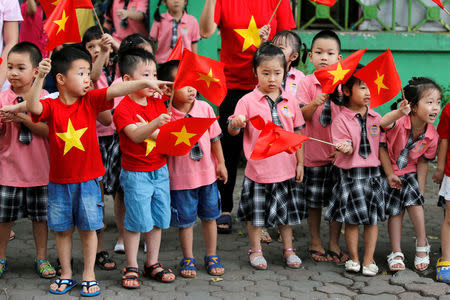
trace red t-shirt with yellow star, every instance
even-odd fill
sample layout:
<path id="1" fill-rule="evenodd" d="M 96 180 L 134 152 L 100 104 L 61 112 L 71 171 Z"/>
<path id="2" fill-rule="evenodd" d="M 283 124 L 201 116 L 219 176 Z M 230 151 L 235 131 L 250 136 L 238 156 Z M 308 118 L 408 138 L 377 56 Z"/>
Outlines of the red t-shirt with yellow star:
<path id="1" fill-rule="evenodd" d="M 249 0 L 245 1 L 237 0 L 217 0 L 215 8 L 214 21 L 220 29 L 220 33 L 222 41 L 220 59 L 225 65 L 225 72 L 227 83 L 227 88 L 232 89 L 251 90 L 255 88 L 257 82 L 253 73 L 252 60 L 254 53 L 260 44 L 259 29 L 268 23 L 275 9 L 280 0 Z M 289 0 L 282 0 L 276 14 L 270 23 L 271 29 L 269 40 L 279 31 L 292 29 L 296 27 Z"/>
<path id="2" fill-rule="evenodd" d="M 140 172 L 148 172 L 156 170 L 162 167 L 166 164 L 167 160 L 165 156 L 157 152 L 155 148 L 156 144 L 154 140 L 149 138 L 140 143 L 133 142 L 125 133 L 123 128 L 129 125 L 141 122 L 136 115 L 141 116 L 147 123 L 158 117 L 160 114 L 167 113 L 167 109 L 162 99 L 152 97 L 148 97 L 146 106 L 140 105 L 126 95 L 114 111 L 113 119 L 119 135 L 120 146 L 122 153 L 122 168 L 129 171 Z"/>
<path id="3" fill-rule="evenodd" d="M 102 89 L 89 91 L 85 96 L 81 97 L 73 104 L 67 105 L 60 101 L 59 98 L 53 99 L 49 98 L 39 100 L 42 104 L 43 108 L 41 115 L 32 115 L 33 122 L 46 121 L 49 127 L 49 142 L 50 148 L 49 152 L 50 168 L 49 180 L 52 182 L 63 184 L 84 182 L 102 176 L 105 172 L 102 162 L 96 130 L 96 119 L 99 112 L 113 108 L 114 100 L 106 101 L 106 88 Z"/>

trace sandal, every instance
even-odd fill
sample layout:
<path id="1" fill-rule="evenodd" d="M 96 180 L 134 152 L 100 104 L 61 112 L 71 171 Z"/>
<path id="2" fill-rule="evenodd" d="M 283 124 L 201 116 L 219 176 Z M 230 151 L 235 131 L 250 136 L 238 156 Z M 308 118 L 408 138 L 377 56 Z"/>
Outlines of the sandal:
<path id="1" fill-rule="evenodd" d="M 7 268 L 7 263 L 6 259 L 0 259 L 0 264 L 2 264 L 2 267 L 0 267 L 0 278 L 2 278 L 3 274 L 6 272 Z"/>
<path id="2" fill-rule="evenodd" d="M 11 235 L 10 233 L 9 240 L 7 241 L 11 241 L 15 239 L 16 237 L 16 235 L 13 231 Z"/>
<path id="3" fill-rule="evenodd" d="M 261 231 L 261 234 L 260 239 L 261 243 L 266 243 L 268 244 L 272 242 L 272 239 L 270 235 L 266 229 L 264 227 Z"/>
<path id="4" fill-rule="evenodd" d="M 55 284 L 57 284 L 58 288 L 59 289 L 63 284 L 67 286 L 66 287 L 63 291 L 56 290 L 52 290 L 51 288 L 49 288 L 49 292 L 53 294 L 60 295 L 64 294 L 71 290 L 71 289 L 77 285 L 77 284 L 76 280 L 72 279 L 61 279 L 59 278 L 55 280 Z"/>
<path id="5" fill-rule="evenodd" d="M 360 263 L 354 261 L 350 259 L 345 262 L 345 270 L 349 272 L 356 272 L 356 273 L 360 271 L 361 267 Z"/>
<path id="6" fill-rule="evenodd" d="M 108 271 L 116 269 L 116 265 L 114 261 L 110 258 L 109 253 L 106 251 L 102 251 L 98 253 L 97 252 L 96 257 L 95 264 L 100 268 L 103 270 L 107 270 Z M 110 263 L 114 263 L 114 266 L 112 267 L 106 267 L 106 264 L 112 264 Z"/>
<path id="7" fill-rule="evenodd" d="M 387 256 L 387 260 L 389 267 L 390 271 L 400 271 L 405 270 L 404 258 L 404 254 L 401 252 L 392 252 Z M 397 264 L 401 265 L 401 267 L 393 267 L 394 265 L 398 265 Z M 396 257 L 400 257 L 401 259 L 396 258 Z"/>
<path id="8" fill-rule="evenodd" d="M 56 276 L 61 276 L 61 272 L 62 268 L 58 257 L 55 269 L 56 273 Z M 73 257 L 71 260 L 71 268 L 73 271 Z"/>
<path id="9" fill-rule="evenodd" d="M 363 265 L 362 270 L 362 274 L 366 276 L 373 276 L 377 275 L 377 274 L 379 270 L 378 266 L 374 263 L 370 264 L 367 267 Z"/>
<path id="10" fill-rule="evenodd" d="M 56 271 L 55 269 L 50 263 L 47 259 L 40 259 L 34 261 L 34 268 L 41 278 L 49 279 L 55 277 L 56 275 Z M 53 274 L 50 274 L 44 275 L 45 272 L 50 273 L 48 272 L 53 272 Z"/>
<path id="11" fill-rule="evenodd" d="M 343 264 L 349 259 L 347 255 L 341 250 L 340 250 L 339 254 L 333 251 L 329 250 L 326 251 L 328 257 L 329 255 L 332 259 L 332 261 L 338 264 Z M 343 256 L 344 257 L 347 256 L 347 259 L 343 261 L 342 260 Z M 335 259 L 339 260 L 338 261 L 337 263 Z"/>
<path id="12" fill-rule="evenodd" d="M 318 262 L 327 262 L 329 261 L 327 253 L 326 252 L 328 251 L 323 252 L 316 250 L 309 249 L 308 251 L 313 261 Z M 313 255 L 326 258 L 326 260 L 320 260 L 314 257 Z"/>
<path id="13" fill-rule="evenodd" d="M 122 244 L 120 244 L 117 242 L 114 247 L 114 252 L 118 254 L 125 254 L 125 250 L 123 242 Z"/>
<path id="14" fill-rule="evenodd" d="M 139 272 L 138 268 L 134 267 L 127 267 L 123 269 L 123 275 L 121 280 L 122 284 L 122 288 L 123 287 L 127 289 L 135 289 L 140 288 L 141 284 L 141 281 L 137 278 L 139 278 Z M 136 275 L 126 275 L 129 273 L 133 273 L 131 272 L 138 274 Z M 131 281 L 133 284 L 128 283 Z"/>
<path id="15" fill-rule="evenodd" d="M 83 281 L 82 284 L 82 288 L 80 292 L 80 295 L 83 297 L 90 297 L 99 295 L 101 292 L 101 290 L 95 291 L 97 292 L 90 293 L 88 292 L 84 293 L 83 291 L 83 287 L 87 287 L 86 288 L 88 291 L 90 287 L 94 286 L 98 286 L 98 282 L 95 280 L 91 281 Z"/>
<path id="16" fill-rule="evenodd" d="M 259 270 L 265 270 L 268 268 L 267 263 L 267 262 L 263 256 L 256 256 L 255 258 L 251 259 L 250 258 L 250 255 L 253 253 L 262 253 L 262 249 L 250 249 L 248 250 L 248 254 L 250 261 L 250 264 L 254 269 Z"/>
<path id="17" fill-rule="evenodd" d="M 173 275 L 175 276 L 171 269 L 164 269 L 159 262 L 155 264 L 150 266 L 144 265 L 143 275 L 146 277 L 151 278 L 159 282 L 164 283 L 170 283 L 174 281 L 176 279 L 166 279 L 166 275 Z M 154 274 L 152 274 L 154 270 L 158 269 L 156 268 L 163 268 L 163 270 Z"/>
<path id="18" fill-rule="evenodd" d="M 222 272 L 218 273 L 212 273 L 212 269 L 219 268 L 223 268 L 224 270 L 224 266 L 221 264 L 220 259 L 217 255 L 212 255 L 210 256 L 206 256 L 204 257 L 205 265 L 207 269 L 207 273 L 210 275 L 215 276 L 219 276 L 223 275 L 225 271 L 223 270 Z M 209 263 L 213 262 L 212 263 L 212 264 Z"/>
<path id="19" fill-rule="evenodd" d="M 302 260 L 295 254 L 296 249 L 292 248 L 286 248 L 288 249 L 283 249 L 283 257 L 285 260 L 286 266 L 293 269 L 298 269 L 300 268 L 302 264 Z M 284 256 L 285 251 L 286 252 L 294 252 L 294 254 L 289 255 L 286 259 Z"/>
<path id="20" fill-rule="evenodd" d="M 226 214 L 222 214 L 219 218 L 216 219 L 216 224 L 219 225 L 228 225 L 228 228 L 224 228 L 218 227 L 217 228 L 219 234 L 228 234 L 232 232 L 232 220 L 231 215 Z"/>
<path id="21" fill-rule="evenodd" d="M 416 253 L 419 252 L 424 252 L 428 254 L 424 257 L 418 257 L 416 254 L 414 261 L 414 265 L 417 271 L 425 271 L 430 263 L 430 259 L 429 255 L 431 247 L 430 246 L 427 239 L 427 245 L 425 246 L 417 246 L 417 238 L 416 241 Z M 427 267 L 421 270 L 420 270 L 416 267 L 421 264 L 427 264 Z"/>
<path id="22" fill-rule="evenodd" d="M 446 283 L 450 283 L 450 261 L 444 261 L 439 258 L 437 262 L 436 269 L 436 280 L 440 282 Z"/>
<path id="23" fill-rule="evenodd" d="M 195 259 L 190 257 L 185 257 L 187 258 L 183 258 L 180 262 L 181 269 L 180 270 L 180 275 L 185 278 L 194 278 L 196 277 L 196 273 L 195 275 L 185 275 L 181 272 L 186 271 L 193 271 L 197 272 L 198 270 L 195 265 L 196 264 L 196 260 Z"/>

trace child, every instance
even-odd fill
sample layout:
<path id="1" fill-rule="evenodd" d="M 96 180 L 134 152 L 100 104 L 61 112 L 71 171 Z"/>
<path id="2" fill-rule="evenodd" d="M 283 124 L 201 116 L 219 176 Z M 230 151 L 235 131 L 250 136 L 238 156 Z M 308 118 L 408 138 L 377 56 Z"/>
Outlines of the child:
<path id="1" fill-rule="evenodd" d="M 306 217 L 306 208 L 299 182 L 303 181 L 303 149 L 298 149 L 295 154 L 289 154 L 284 152 L 262 160 L 249 160 L 250 156 L 260 131 L 255 128 L 246 121 L 251 117 L 259 115 L 266 121 L 271 121 L 288 131 L 299 133 L 304 126 L 304 121 L 300 110 L 294 98 L 288 93 L 282 90 L 281 86 L 286 70 L 286 60 L 281 49 L 269 43 L 265 43 L 256 52 L 253 59 L 253 68 L 258 80 L 258 86 L 251 92 L 239 100 L 234 113 L 229 119 L 228 132 L 235 137 L 244 127 L 244 149 L 245 155 L 248 160 L 246 168 L 238 214 L 238 218 L 243 221 L 247 221 L 251 248 L 248 252 L 250 263 L 255 269 L 267 269 L 267 263 L 262 254 L 260 238 L 262 227 L 271 227 L 278 226 L 283 240 L 283 256 L 286 261 L 286 265 L 291 268 L 300 268 L 302 260 L 295 254 L 295 250 L 292 246 L 292 225 L 299 224 L 301 219 Z"/>
<path id="2" fill-rule="evenodd" d="M 384 202 L 384 194 L 380 172 L 380 161 L 378 157 L 380 142 L 384 141 L 384 136 L 381 132 L 380 127 L 381 116 L 367 107 L 370 101 L 370 93 L 365 83 L 352 76 L 343 86 L 343 101 L 344 107 L 341 112 L 335 119 L 331 125 L 332 140 L 339 152 L 333 164 L 338 168 L 339 175 L 332 192 L 332 196 L 325 216 L 326 220 L 345 223 L 345 236 L 350 258 L 345 264 L 346 271 L 359 272 L 361 267 L 358 252 L 359 225 L 364 225 L 364 255 L 362 273 L 367 276 L 375 276 L 378 272 L 378 268 L 374 261 L 374 254 L 378 233 L 377 221 L 385 221 Z"/>
<path id="3" fill-rule="evenodd" d="M 31 89 L 32 84 L 38 73 L 38 65 L 42 58 L 39 48 L 30 42 L 21 42 L 13 47 L 8 54 L 7 65 L 7 79 L 11 84 L 10 88 L 0 94 L 0 135 L 0 274 L 0 278 L 7 268 L 6 255 L 6 247 L 13 222 L 24 217 L 29 217 L 32 221 L 36 250 L 36 257 L 34 261 L 34 268 L 42 278 L 51 278 L 55 276 L 55 270 L 47 259 L 47 238 L 48 234 L 47 223 L 48 176 L 49 169 L 48 156 L 48 126 L 41 122 L 36 124 L 32 122 L 30 116 L 22 113 L 14 114 L 1 114 L 1 108 L 21 102 L 26 93 Z M 47 95 L 46 91 L 42 89 L 40 96 Z"/>
<path id="4" fill-rule="evenodd" d="M 48 227 L 56 234 L 56 246 L 62 267 L 61 277 L 51 284 L 49 289 L 52 294 L 65 294 L 77 284 L 72 275 L 70 262 L 72 249 L 72 233 L 77 225 L 83 250 L 84 268 L 81 296 L 94 296 L 100 294 L 100 288 L 95 278 L 94 267 L 97 244 L 96 231 L 104 226 L 102 220 L 102 206 L 98 178 L 104 174 L 96 132 L 96 119 L 99 112 L 112 108 L 114 98 L 146 88 L 158 89 L 159 82 L 146 79 L 114 84 L 110 88 L 90 91 L 91 82 L 90 77 L 91 64 L 90 53 L 78 46 L 67 46 L 52 55 L 51 68 L 58 87 L 59 97 L 55 99 L 43 99 L 39 101 L 42 84 L 45 76 L 50 70 L 50 59 L 44 59 L 39 66 L 39 73 L 25 102 L 9 109 L 13 112 L 20 112 L 26 109 L 31 112 L 33 121 L 47 121 L 49 126 L 50 162 L 50 174 L 48 208 Z"/>
<path id="5" fill-rule="evenodd" d="M 193 229 L 198 215 L 201 219 L 206 248 L 206 254 L 204 259 L 208 274 L 213 275 L 224 275 L 224 268 L 216 254 L 217 242 L 217 230 L 216 219 L 221 216 L 220 199 L 216 179 L 227 181 L 227 174 L 220 139 L 222 135 L 220 127 L 216 121 L 202 137 L 189 153 L 180 157 L 168 157 L 168 163 L 171 191 L 171 226 L 179 228 L 179 238 L 183 254 L 183 258 L 180 263 L 182 277 L 192 278 L 196 276 L 197 268 L 193 253 Z M 169 91 L 169 95 L 174 93 L 170 119 L 175 120 L 187 117 L 215 118 L 215 114 L 211 106 L 206 102 L 195 99 L 197 92 L 193 87 L 184 87 L 175 91 Z M 158 78 L 169 82 L 174 80 L 178 69 L 179 61 L 169 61 L 158 69 Z M 196 149 L 200 149 L 201 155 L 197 155 Z"/>
<path id="6" fill-rule="evenodd" d="M 413 77 L 404 89 L 406 100 L 402 101 L 398 109 L 397 105 L 401 99 L 392 105 L 393 111 L 388 113 L 382 118 L 381 125 L 386 132 L 387 149 L 380 149 L 380 157 L 386 177 L 385 183 L 386 199 L 386 212 L 389 216 L 388 225 L 392 251 L 387 257 L 390 271 L 405 270 L 404 256 L 401 250 L 401 243 L 402 221 L 406 209 L 416 232 L 416 255 L 414 261 L 415 268 L 420 271 L 426 270 L 430 262 L 429 256 L 430 248 L 426 236 L 424 208 L 424 196 L 428 166 L 428 161 L 435 158 L 439 136 L 432 124 L 437 117 L 440 110 L 441 92 L 440 87 L 434 82 L 427 78 L 417 78 Z"/>
<path id="7" fill-rule="evenodd" d="M 121 101 L 114 113 L 113 119 L 119 135 L 120 147 L 122 154 L 122 170 L 120 176 L 120 183 L 124 193 L 125 212 L 124 223 L 124 241 L 127 264 L 122 279 L 122 287 L 127 288 L 139 288 L 140 284 L 137 257 L 140 233 L 145 233 L 145 242 L 147 246 L 147 254 L 143 272 L 144 276 L 152 278 L 160 282 L 173 282 L 176 278 L 170 269 L 164 270 L 158 260 L 162 229 L 168 228 L 170 224 L 170 190 L 168 170 L 166 164 L 166 157 L 155 151 L 156 130 L 164 124 L 170 121 L 163 99 L 153 98 L 154 90 L 146 89 L 141 91 L 132 92 Z M 153 55 L 142 49 L 130 49 L 120 53 L 119 58 L 119 67 L 124 82 L 145 78 L 156 79 L 156 63 Z"/>
<path id="8" fill-rule="evenodd" d="M 199 25 L 195 17 L 188 14 L 186 8 L 188 1 L 186 0 L 159 0 L 157 8 L 154 15 L 154 22 L 149 36 L 157 42 L 157 50 L 155 56 L 159 65 L 166 62 L 179 37 L 181 37 L 184 48 L 190 50 L 195 53 L 197 53 L 197 42 L 200 40 Z M 168 10 L 166 13 L 160 14 L 160 7 L 162 2 L 167 6 Z"/>
<path id="9" fill-rule="evenodd" d="M 313 260 L 318 262 L 327 261 L 333 261 L 337 263 L 345 262 L 349 257 L 340 249 L 339 240 L 342 224 L 333 220 L 329 222 L 329 230 L 328 251 L 324 249 L 320 236 L 320 228 L 322 212 L 322 208 L 327 206 L 331 198 L 333 189 L 336 169 L 332 164 L 336 149 L 328 145 L 308 140 L 305 144 L 305 175 L 303 184 L 305 196 L 308 208 L 308 225 L 310 236 L 309 252 Z M 306 135 L 325 141 L 331 141 L 331 125 L 340 113 L 341 109 L 328 94 L 322 92 L 321 84 L 312 73 L 301 80 L 296 95 L 306 122 Z M 308 57 L 317 71 L 318 70 L 335 63 L 342 59 L 341 50 L 341 44 L 338 36 L 333 31 L 324 30 L 314 36 Z"/>
<path id="10" fill-rule="evenodd" d="M 437 158 L 438 163 L 437 168 L 433 175 L 433 179 L 437 184 L 442 184 L 439 194 L 440 196 L 438 205 L 443 207 L 445 210 L 445 214 L 441 232 L 441 239 L 442 257 L 437 261 L 436 272 L 436 280 L 446 283 L 450 283 L 450 203 L 448 203 L 450 200 L 450 153 L 448 145 L 448 141 L 450 132 L 450 104 L 447 104 L 442 111 L 439 124 L 437 129 L 441 140 L 440 140 Z"/>

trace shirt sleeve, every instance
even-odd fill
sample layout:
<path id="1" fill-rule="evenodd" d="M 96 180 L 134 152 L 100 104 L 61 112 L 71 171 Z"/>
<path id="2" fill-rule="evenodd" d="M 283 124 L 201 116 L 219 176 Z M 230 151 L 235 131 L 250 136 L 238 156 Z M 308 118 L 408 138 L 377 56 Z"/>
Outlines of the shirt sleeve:
<path id="1" fill-rule="evenodd" d="M 216 3 L 214 13 L 214 21 L 217 26 L 220 27 L 221 16 L 222 10 L 222 5 L 221 0 L 216 0 Z"/>
<path id="2" fill-rule="evenodd" d="M 114 107 L 114 99 L 110 99 L 109 101 L 106 100 L 106 96 L 107 88 L 102 88 L 104 89 L 98 89 L 90 91 L 86 95 L 86 100 L 90 106 L 92 106 L 97 112 L 101 112 L 106 110 L 111 109 Z"/>
<path id="3" fill-rule="evenodd" d="M 54 100 L 50 98 L 46 98 L 40 100 L 41 103 L 43 108 L 42 113 L 39 115 L 31 114 L 31 118 L 34 123 L 37 123 L 41 121 L 45 121 L 48 122 L 50 117 L 51 107 L 51 101 Z"/>
<path id="4" fill-rule="evenodd" d="M 158 39 L 160 24 L 161 22 L 154 21 L 152 27 L 151 26 L 150 37 L 153 38 L 154 40 L 158 40 Z"/>
<path id="5" fill-rule="evenodd" d="M 432 160 L 436 157 L 438 145 L 438 141 L 439 141 L 437 134 L 431 141 L 429 147 L 427 147 L 427 148 L 423 156 L 424 156 L 424 158 L 428 160 Z M 428 125 L 431 126 L 433 125 Z"/>
<path id="6" fill-rule="evenodd" d="M 129 111 L 125 105 L 121 104 L 115 110 L 113 116 L 113 121 L 116 127 L 118 133 L 120 133 L 123 128 L 130 124 L 135 123 L 133 120 Z"/>
<path id="7" fill-rule="evenodd" d="M 19 1 L 15 0 L 10 0 L 6 1 L 3 1 L 4 5 L 3 17 L 3 21 L 23 21 L 23 20 L 19 3 Z"/>
<path id="8" fill-rule="evenodd" d="M 438 133 L 441 139 L 448 139 L 450 135 L 450 118 L 449 113 L 450 107 L 450 103 L 444 107 L 444 108 L 441 114 L 440 120 L 437 129 Z"/>
<path id="9" fill-rule="evenodd" d="M 191 41 L 193 42 L 197 42 L 199 41 L 201 37 L 200 38 L 199 25 L 197 20 L 194 16 L 193 19 L 191 31 Z"/>
<path id="10" fill-rule="evenodd" d="M 277 30 L 275 31 L 279 32 L 284 30 L 288 30 L 295 29 L 296 25 L 294 19 L 291 6 L 289 0 L 282 0 L 282 1 L 279 8 L 277 12 Z M 278 0 L 275 1 L 277 5 L 278 4 Z"/>
<path id="11" fill-rule="evenodd" d="M 336 144 L 343 141 L 352 141 L 352 137 L 350 133 L 345 124 L 344 119 L 340 118 L 338 118 L 338 119 L 331 123 L 331 130 L 332 140 L 334 144 Z"/>
<path id="12" fill-rule="evenodd" d="M 305 127 L 305 121 L 302 114 L 301 110 L 299 106 L 295 104 L 294 107 L 294 131 L 302 129 Z"/>
<path id="13" fill-rule="evenodd" d="M 306 105 L 310 103 L 312 101 L 311 96 L 309 93 L 309 89 L 307 88 L 307 84 L 308 80 L 305 78 L 301 80 L 300 79 L 299 84 L 296 93 L 296 99 L 299 105 Z"/>

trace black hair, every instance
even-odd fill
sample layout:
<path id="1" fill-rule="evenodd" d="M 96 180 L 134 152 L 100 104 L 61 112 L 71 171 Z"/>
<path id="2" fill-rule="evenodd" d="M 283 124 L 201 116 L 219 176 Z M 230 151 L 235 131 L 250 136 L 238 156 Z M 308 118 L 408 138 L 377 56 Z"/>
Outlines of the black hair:
<path id="1" fill-rule="evenodd" d="M 295 67 L 299 66 L 300 58 L 303 64 L 306 62 L 307 56 L 307 51 L 308 53 L 307 47 L 305 43 L 302 43 L 300 36 L 293 31 L 289 30 L 284 30 L 275 34 L 275 35 L 272 40 L 273 43 L 276 43 L 278 41 L 281 43 L 288 43 L 295 53 L 299 53 L 297 59 L 292 62 L 291 66 Z M 301 55 L 302 48 L 303 46 L 303 55 Z"/>
<path id="2" fill-rule="evenodd" d="M 89 28 L 85 31 L 85 32 L 82 39 L 81 45 L 85 48 L 87 43 L 93 40 L 97 40 L 102 38 L 102 33 L 99 27 L 97 26 L 93 26 Z M 106 32 L 106 29 L 104 29 L 104 32 Z"/>
<path id="3" fill-rule="evenodd" d="M 119 52 L 119 58 L 118 63 L 120 72 L 123 77 L 125 74 L 132 75 L 136 69 L 136 68 L 139 63 L 143 63 L 154 62 L 156 65 L 156 60 L 153 54 L 140 48 L 133 48 L 127 49 Z"/>
<path id="4" fill-rule="evenodd" d="M 178 68 L 180 61 L 178 60 L 171 60 L 159 66 L 157 74 L 157 76 L 159 80 L 168 81 L 173 81 L 176 79 L 175 78 L 172 74 L 174 70 Z"/>
<path id="5" fill-rule="evenodd" d="M 437 83 L 430 79 L 425 77 L 412 77 L 412 78 L 405 87 L 403 87 L 404 94 L 411 107 L 412 108 L 418 105 L 418 103 L 423 96 L 426 90 L 434 89 L 438 90 L 441 95 L 442 93 L 442 89 Z M 400 102 L 403 101 L 403 97 L 395 101 L 391 106 L 391 110 L 395 110 Z"/>
<path id="6" fill-rule="evenodd" d="M 328 30 L 322 30 L 314 36 L 311 45 L 311 49 L 312 51 L 315 42 L 319 39 L 331 39 L 335 41 L 337 43 L 338 47 L 338 52 L 341 53 L 341 42 L 338 36 L 334 31 Z"/>
<path id="7" fill-rule="evenodd" d="M 253 57 L 253 66 L 254 72 L 256 75 L 256 70 L 259 65 L 260 65 L 262 61 L 269 59 L 271 59 L 277 57 L 281 60 L 283 68 L 284 74 L 285 77 L 286 73 L 286 69 L 287 63 L 283 52 L 280 48 L 275 46 L 270 42 L 265 42 L 258 48 Z"/>
<path id="8" fill-rule="evenodd" d="M 343 101 L 337 100 L 338 94 L 337 87 L 330 97 L 332 98 L 333 102 L 334 102 L 341 105 L 346 106 L 349 104 L 351 95 L 352 95 L 352 89 L 355 84 L 361 84 L 363 81 L 353 75 L 358 71 L 364 67 L 364 65 L 360 64 L 358 64 L 355 70 L 350 78 L 343 84 L 342 85 L 342 91 L 343 95 L 342 100 Z M 350 95 L 349 96 L 345 95 L 344 90 L 345 88 L 349 90 Z"/>
<path id="9" fill-rule="evenodd" d="M 157 5 L 157 9 L 155 11 L 154 16 L 154 20 L 158 22 L 162 21 L 161 20 L 160 7 L 162 3 L 162 0 L 159 0 Z M 187 10 L 188 0 L 186 0 L 186 4 L 184 8 L 184 10 L 187 14 Z"/>
<path id="10" fill-rule="evenodd" d="M 153 41 L 148 39 L 143 35 L 139 33 L 135 33 L 125 37 L 122 41 L 119 48 L 119 52 L 124 51 L 128 49 L 136 48 L 140 45 L 146 43 L 150 45 L 152 49 L 152 52 L 154 52 L 155 46 Z"/>
<path id="11" fill-rule="evenodd" d="M 69 46 L 64 46 L 61 50 L 54 52 L 51 57 L 51 75 L 56 83 L 56 75 L 59 74 L 66 75 L 67 71 L 71 68 L 72 63 L 77 60 L 84 60 L 88 62 L 92 69 L 92 63 L 91 56 L 86 49 L 79 45 L 67 45 Z"/>
<path id="12" fill-rule="evenodd" d="M 20 54 L 24 53 L 28 53 L 29 55 L 32 66 L 34 68 L 38 67 L 39 64 L 42 59 L 42 55 L 40 49 L 34 44 L 33 43 L 24 41 L 14 45 L 11 49 L 8 54 L 8 58 L 11 53 L 20 53 Z"/>

